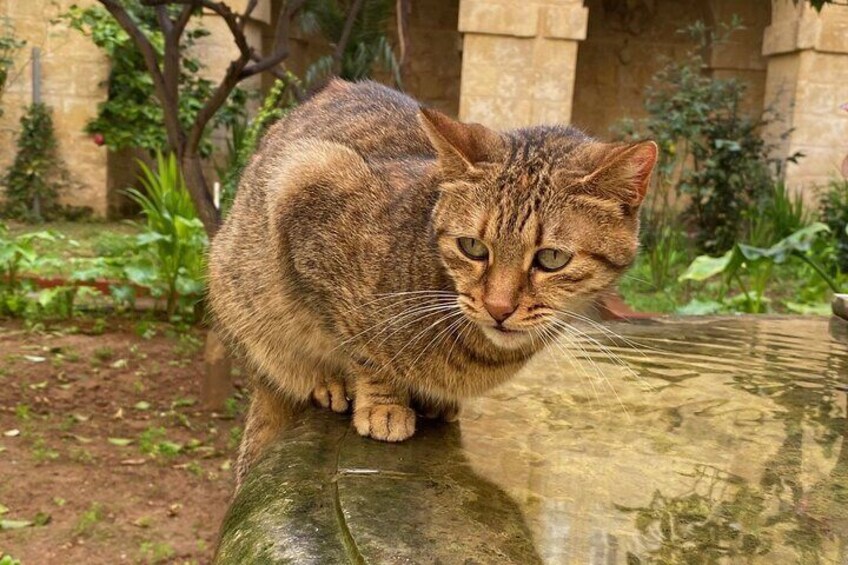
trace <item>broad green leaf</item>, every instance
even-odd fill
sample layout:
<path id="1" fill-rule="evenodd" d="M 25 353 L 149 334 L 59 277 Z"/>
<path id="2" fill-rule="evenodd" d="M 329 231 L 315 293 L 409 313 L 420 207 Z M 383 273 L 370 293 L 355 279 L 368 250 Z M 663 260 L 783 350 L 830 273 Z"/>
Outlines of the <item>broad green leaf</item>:
<path id="1" fill-rule="evenodd" d="M 675 313 L 682 315 L 690 315 L 694 316 L 715 314 L 721 311 L 723 306 L 720 302 L 712 301 L 703 301 L 696 299 L 694 299 L 685 305 L 677 309 Z"/>
<path id="2" fill-rule="evenodd" d="M 729 251 L 720 257 L 713 257 L 706 255 L 699 256 L 691 263 L 687 269 L 678 279 L 681 282 L 686 280 L 703 281 L 723 273 L 731 263 L 733 256 L 733 251 Z"/>

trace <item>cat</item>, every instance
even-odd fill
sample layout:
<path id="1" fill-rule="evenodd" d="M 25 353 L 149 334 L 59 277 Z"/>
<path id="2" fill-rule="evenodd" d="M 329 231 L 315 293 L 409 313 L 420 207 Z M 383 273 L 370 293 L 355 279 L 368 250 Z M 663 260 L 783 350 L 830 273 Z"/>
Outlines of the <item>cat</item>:
<path id="1" fill-rule="evenodd" d="M 613 144 L 599 142 L 568 126 L 536 126 L 500 133 L 479 124 L 464 124 L 378 83 L 335 80 L 268 130 L 244 174 L 233 207 L 211 246 L 209 289 L 210 306 L 222 334 L 244 355 L 255 377 L 237 468 L 237 483 L 280 430 L 293 418 L 294 408 L 312 399 L 336 412 L 347 412 L 351 398 L 353 426 L 360 435 L 391 442 L 405 440 L 414 434 L 417 415 L 455 420 L 462 399 L 479 395 L 510 378 L 560 330 L 563 321 L 614 284 L 634 260 L 638 248 L 639 208 L 646 194 L 658 150 L 653 142 Z"/>

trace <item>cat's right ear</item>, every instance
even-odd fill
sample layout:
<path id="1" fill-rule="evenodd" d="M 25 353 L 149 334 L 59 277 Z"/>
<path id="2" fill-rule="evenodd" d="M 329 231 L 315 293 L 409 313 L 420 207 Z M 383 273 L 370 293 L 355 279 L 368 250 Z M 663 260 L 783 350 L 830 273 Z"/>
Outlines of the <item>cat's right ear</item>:
<path id="1" fill-rule="evenodd" d="M 448 176 L 457 176 L 472 170 L 479 164 L 492 161 L 503 144 L 503 140 L 497 132 L 476 123 L 466 124 L 452 119 L 442 113 L 432 109 L 421 107 L 419 113 L 419 122 L 437 153 L 442 171 Z"/>

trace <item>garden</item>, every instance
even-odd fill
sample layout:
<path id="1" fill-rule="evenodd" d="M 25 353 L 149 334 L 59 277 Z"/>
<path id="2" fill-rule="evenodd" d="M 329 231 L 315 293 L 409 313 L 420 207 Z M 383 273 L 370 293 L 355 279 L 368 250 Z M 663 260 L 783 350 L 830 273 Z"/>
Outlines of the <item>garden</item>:
<path id="1" fill-rule="evenodd" d="M 0 471 L 0 563 L 107 562 L 117 555 L 130 562 L 209 562 L 231 492 L 233 463 L 242 428 L 247 384 L 238 365 L 210 383 L 205 271 L 206 250 L 234 198 L 240 175 L 266 130 L 332 75 L 352 80 L 373 77 L 403 88 L 404 40 L 392 34 L 395 2 L 386 0 L 288 2 L 282 15 L 327 46 L 298 74 L 285 67 L 289 29 L 278 25 L 277 49 L 263 58 L 245 47 L 219 84 L 206 78 L 203 54 L 193 47 L 211 33 L 202 24 L 197 3 L 113 0 L 67 9 L 58 20 L 102 50 L 111 62 L 107 97 L 85 129 L 92 141 L 113 151 L 138 150 L 137 181 L 121 193 L 134 215 L 106 222 L 62 201 L 78 184 L 60 158 L 50 106 L 38 101 L 27 107 L 19 124 L 15 157 L 0 178 Z M 756 116 L 746 111 L 747 84 L 704 72 L 706 49 L 732 38 L 745 24 L 735 19 L 713 30 L 700 23 L 681 29 L 698 47 L 664 64 L 644 88 L 644 118 L 619 122 L 614 135 L 621 140 L 655 139 L 661 149 L 658 168 L 643 211 L 640 256 L 617 290 L 630 309 L 650 315 L 779 314 L 830 316 L 833 293 L 848 292 L 848 180 L 835 175 L 829 183 L 802 192 L 782 182 L 784 169 L 806 156 L 773 159 L 775 141 L 764 134 L 782 123 L 775 109 Z M 27 47 L 15 34 L 14 21 L 0 21 L 0 113 L 4 88 L 22 70 L 16 67 Z M 229 24 L 236 43 L 245 42 L 243 20 L 221 2 L 208 2 Z M 273 69 L 273 84 L 263 91 L 246 87 L 245 80 Z"/>

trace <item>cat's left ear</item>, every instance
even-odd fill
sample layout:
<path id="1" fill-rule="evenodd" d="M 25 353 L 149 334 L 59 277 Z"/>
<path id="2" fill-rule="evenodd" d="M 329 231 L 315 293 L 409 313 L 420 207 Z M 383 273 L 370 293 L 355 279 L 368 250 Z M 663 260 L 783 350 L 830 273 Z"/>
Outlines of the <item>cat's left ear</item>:
<path id="1" fill-rule="evenodd" d="M 616 194 L 628 205 L 635 209 L 641 204 L 645 197 L 649 186 L 652 173 L 658 159 L 658 148 L 656 143 L 652 141 L 644 141 L 620 148 L 609 155 L 596 170 L 583 178 L 581 182 L 586 186 L 593 186 L 603 192 Z"/>
<path id="2" fill-rule="evenodd" d="M 438 155 L 439 163 L 444 173 L 449 176 L 460 175 L 475 168 L 478 164 L 491 161 L 503 144 L 501 137 L 498 133 L 482 125 L 474 123 L 468 124 L 454 120 L 442 113 L 432 109 L 421 107 L 419 113 L 419 122 Z"/>

